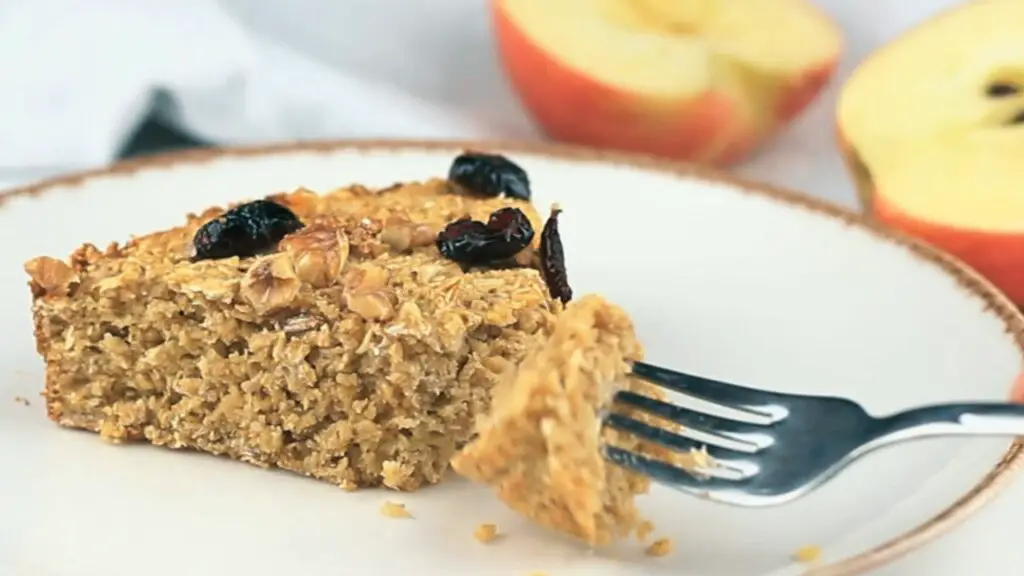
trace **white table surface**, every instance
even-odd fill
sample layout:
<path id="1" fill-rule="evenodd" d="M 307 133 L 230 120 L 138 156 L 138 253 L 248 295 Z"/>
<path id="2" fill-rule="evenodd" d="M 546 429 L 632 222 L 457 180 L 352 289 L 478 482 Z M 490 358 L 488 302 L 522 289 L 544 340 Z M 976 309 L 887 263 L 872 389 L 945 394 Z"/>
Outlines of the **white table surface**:
<path id="1" fill-rule="evenodd" d="M 492 56 L 484 12 L 485 0 L 349 0 L 341 4 L 324 0 L 294 0 L 286 4 L 272 0 L 220 0 L 254 31 L 283 41 L 345 74 L 355 73 L 484 120 L 493 136 L 537 137 L 504 85 Z M 876 572 L 881 575 L 992 576 L 1019 576 L 1024 573 L 1024 563 L 1014 551 L 1024 531 L 1024 482 L 1017 481 L 993 502 L 961 526 L 922 549 Z M 832 141 L 832 118 L 838 82 L 815 105 L 758 157 L 734 170 L 740 174 L 800 190 L 853 207 L 854 195 Z M 944 7 L 959 3 L 953 0 L 815 0 L 841 23 L 847 33 L 847 52 L 840 72 L 843 77 L 870 51 L 911 24 Z M 45 176 L 52 168 L 0 173 L 0 188 Z M 437 70 L 452 71 L 447 80 L 439 83 Z M 381 38 L 365 31 L 380 30 L 386 25 L 389 32 Z"/>

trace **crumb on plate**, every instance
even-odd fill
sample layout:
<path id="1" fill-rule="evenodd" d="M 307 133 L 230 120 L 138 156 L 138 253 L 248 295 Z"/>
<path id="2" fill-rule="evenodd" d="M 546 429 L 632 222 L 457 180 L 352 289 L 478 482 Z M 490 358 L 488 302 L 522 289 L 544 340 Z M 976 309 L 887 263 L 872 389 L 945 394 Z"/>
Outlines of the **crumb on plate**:
<path id="1" fill-rule="evenodd" d="M 19 395 L 14 397 L 14 401 L 21 404 L 25 406 L 30 406 L 31 404 L 28 398 Z"/>
<path id="2" fill-rule="evenodd" d="M 809 546 L 805 546 L 800 548 L 793 553 L 793 559 L 802 563 L 813 563 L 819 560 L 821 556 L 821 549 L 819 546 L 811 545 Z"/>
<path id="3" fill-rule="evenodd" d="M 483 523 L 476 528 L 473 534 L 475 539 L 482 543 L 487 543 L 494 540 L 500 536 L 497 525 L 492 523 Z"/>
<path id="4" fill-rule="evenodd" d="M 395 519 L 413 518 L 411 514 L 406 508 L 404 504 L 391 501 L 385 501 L 380 510 L 383 515 Z"/>
<path id="5" fill-rule="evenodd" d="M 689 453 L 692 467 L 698 469 L 707 469 L 712 468 L 717 464 L 707 451 L 707 446 L 703 446 L 699 449 L 692 448 Z"/>
<path id="6" fill-rule="evenodd" d="M 659 538 L 646 548 L 645 553 L 649 556 L 659 557 L 666 556 L 672 553 L 673 549 L 673 544 L 671 540 L 667 538 Z"/>
<path id="7" fill-rule="evenodd" d="M 638 541 L 642 542 L 645 541 L 650 534 L 654 532 L 655 526 L 652 521 L 646 520 L 642 520 L 638 525 L 635 532 L 635 535 Z"/>

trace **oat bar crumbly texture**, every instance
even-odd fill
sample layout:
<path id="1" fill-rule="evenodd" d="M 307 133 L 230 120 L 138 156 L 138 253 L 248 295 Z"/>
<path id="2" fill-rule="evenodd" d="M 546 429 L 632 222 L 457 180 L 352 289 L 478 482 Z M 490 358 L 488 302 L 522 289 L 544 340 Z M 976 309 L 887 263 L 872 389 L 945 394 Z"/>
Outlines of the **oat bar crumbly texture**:
<path id="1" fill-rule="evenodd" d="M 650 386 L 627 377 L 629 362 L 642 359 L 643 351 L 636 338 L 632 322 L 623 310 L 592 294 L 570 304 L 559 317 L 549 339 L 528 356 L 517 370 L 496 387 L 491 414 L 480 423 L 478 436 L 457 455 L 452 463 L 456 471 L 470 479 L 493 486 L 499 498 L 512 508 L 544 526 L 576 536 L 593 545 L 603 545 L 640 530 L 644 523 L 635 505 L 634 496 L 648 491 L 649 480 L 604 461 L 599 446 L 606 441 L 627 449 L 640 449 L 636 441 L 615 431 L 600 429 L 600 411 L 608 405 L 614 392 L 622 388 L 654 393 Z"/>
<path id="2" fill-rule="evenodd" d="M 464 196 L 442 179 L 375 190 L 356 186 L 321 195 L 305 190 L 270 197 L 293 210 L 306 227 L 284 238 L 273 252 L 253 257 L 190 262 L 191 241 L 197 227 L 223 213 L 218 207 L 188 217 L 186 225 L 101 249 L 86 243 L 65 260 L 41 256 L 28 262 L 37 348 L 46 363 L 45 399 L 49 417 L 61 425 L 95 431 L 113 442 L 143 440 L 158 445 L 211 452 L 262 466 L 276 466 L 351 488 L 380 485 L 407 490 L 440 480 L 456 450 L 471 438 L 475 419 L 489 408 L 491 387 L 548 333 L 561 304 L 552 300 L 538 271 L 526 268 L 465 271 L 440 256 L 433 241 L 444 224 L 466 215 L 480 220 L 504 205 L 520 207 L 539 230 L 540 218 L 526 201 Z"/>

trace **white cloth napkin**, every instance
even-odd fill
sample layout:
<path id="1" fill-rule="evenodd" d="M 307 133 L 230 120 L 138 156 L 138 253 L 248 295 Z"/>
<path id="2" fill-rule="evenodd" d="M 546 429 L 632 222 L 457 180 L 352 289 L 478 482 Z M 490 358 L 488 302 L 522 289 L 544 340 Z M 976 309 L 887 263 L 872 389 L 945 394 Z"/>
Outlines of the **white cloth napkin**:
<path id="1" fill-rule="evenodd" d="M 221 144 L 336 137 L 454 137 L 501 136 L 486 125 L 383 84 L 321 65 L 270 39 L 254 35 L 215 0 L 93 0 L 85 3 L 72 0 L 0 0 L 0 67 L 4 79 L 0 92 L 0 180 L 28 179 L 51 172 L 95 166 L 110 162 L 125 138 L 151 106 L 155 90 L 167 90 L 173 97 L 172 119 L 196 133 Z M 353 33 L 340 26 L 338 34 Z"/>

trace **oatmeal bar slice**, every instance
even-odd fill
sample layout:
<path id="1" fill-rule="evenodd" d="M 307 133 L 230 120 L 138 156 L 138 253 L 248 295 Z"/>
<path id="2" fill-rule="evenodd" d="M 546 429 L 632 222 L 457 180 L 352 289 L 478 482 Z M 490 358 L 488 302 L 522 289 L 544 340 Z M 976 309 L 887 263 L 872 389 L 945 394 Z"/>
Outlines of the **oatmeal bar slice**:
<path id="1" fill-rule="evenodd" d="M 528 267 L 468 271 L 440 256 L 433 240 L 447 222 L 466 216 L 484 220 L 499 207 L 516 206 L 538 227 L 541 221 L 527 201 L 470 196 L 442 179 L 373 191 L 357 186 L 322 195 L 303 190 L 270 198 L 302 220 L 299 228 L 256 256 L 193 260 L 193 237 L 203 224 L 226 218 L 221 208 L 190 216 L 185 225 L 100 250 L 86 243 L 66 261 L 41 256 L 28 262 L 37 348 L 46 363 L 45 397 L 49 417 L 61 425 L 95 431 L 111 441 L 144 440 L 157 445 L 206 451 L 263 466 L 275 466 L 352 488 L 378 485 L 409 490 L 440 480 L 454 452 L 472 436 L 474 419 L 488 409 L 492 385 L 542 339 L 561 304 L 552 300 L 539 272 Z"/>
<path id="2" fill-rule="evenodd" d="M 477 437 L 453 459 L 454 470 L 469 478 L 495 487 L 498 497 L 512 508 L 544 526 L 576 536 L 593 545 L 602 545 L 641 529 L 644 524 L 634 503 L 634 496 L 648 491 L 649 480 L 605 462 L 600 453 L 600 444 L 607 441 L 628 449 L 637 449 L 637 441 L 612 430 L 601 431 L 599 413 L 609 402 L 616 389 L 642 389 L 646 393 L 653 393 L 650 386 L 628 378 L 629 362 L 642 359 L 643 350 L 635 335 L 632 322 L 623 310 L 592 294 L 570 304 L 558 318 L 550 337 L 526 358 L 516 373 L 510 374 L 495 388 L 493 410 L 480 424 Z"/>

